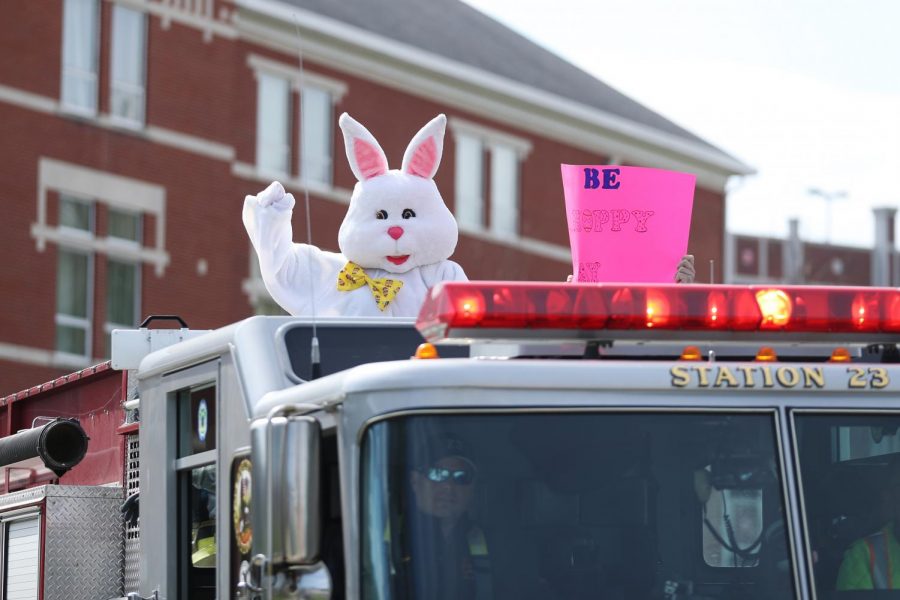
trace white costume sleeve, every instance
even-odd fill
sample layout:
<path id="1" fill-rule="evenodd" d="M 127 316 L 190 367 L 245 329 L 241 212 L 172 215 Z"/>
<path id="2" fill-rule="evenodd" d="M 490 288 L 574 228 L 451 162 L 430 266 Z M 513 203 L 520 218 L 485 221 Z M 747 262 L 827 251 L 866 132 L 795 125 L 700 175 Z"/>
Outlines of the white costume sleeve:
<path id="1" fill-rule="evenodd" d="M 441 275 L 443 281 L 468 281 L 468 278 L 459 264 L 453 261 L 448 260 L 444 262 Z"/>
<path id="2" fill-rule="evenodd" d="M 316 285 L 323 285 L 323 276 L 333 271 L 334 267 L 331 263 L 339 264 L 341 259 L 332 253 L 324 252 L 313 246 L 293 243 L 292 236 L 291 218 L 294 201 L 292 194 L 286 194 L 284 198 L 268 206 L 261 206 L 255 196 L 246 196 L 243 211 L 243 222 L 259 259 L 260 271 L 264 283 L 272 298 L 289 313 L 296 315 L 311 313 L 311 295 L 314 279 Z"/>
<path id="3" fill-rule="evenodd" d="M 426 288 L 431 288 L 443 281 L 469 281 L 461 266 L 453 261 L 445 260 L 430 266 L 420 267 Z"/>

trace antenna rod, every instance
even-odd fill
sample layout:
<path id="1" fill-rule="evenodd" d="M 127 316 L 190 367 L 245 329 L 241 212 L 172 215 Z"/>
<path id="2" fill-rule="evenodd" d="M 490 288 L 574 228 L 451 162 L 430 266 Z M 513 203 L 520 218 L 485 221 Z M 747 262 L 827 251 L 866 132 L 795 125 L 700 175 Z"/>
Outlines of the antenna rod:
<path id="1" fill-rule="evenodd" d="M 318 379 L 321 375 L 320 349 L 317 331 L 314 278 L 310 276 L 310 285 L 312 317 L 312 331 L 310 365 L 311 369 L 310 380 Z M 310 205 L 308 185 L 305 179 L 305 174 L 302 170 L 302 159 L 300 176 L 303 187 L 305 205 L 307 238 L 307 244 L 312 246 L 312 234 Z M 297 50 L 299 65 L 299 72 L 300 78 L 299 85 L 301 97 L 300 110 L 302 115 L 302 101 L 304 78 L 304 70 L 302 54 L 300 25 L 296 13 L 293 13 L 297 37 Z M 312 254 L 307 252 L 308 262 L 308 273 L 312 274 Z"/>
<path id="2" fill-rule="evenodd" d="M 715 283 L 714 278 L 715 280 L 714 271 L 714 259 L 710 259 L 709 261 L 710 269 L 710 280 L 709 278 L 710 284 L 711 284 Z"/>

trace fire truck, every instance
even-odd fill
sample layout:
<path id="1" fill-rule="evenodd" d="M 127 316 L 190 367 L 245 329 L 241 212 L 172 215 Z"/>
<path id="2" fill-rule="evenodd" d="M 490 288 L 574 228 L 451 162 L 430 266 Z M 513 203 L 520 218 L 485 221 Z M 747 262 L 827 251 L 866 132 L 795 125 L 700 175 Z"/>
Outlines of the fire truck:
<path id="1" fill-rule="evenodd" d="M 866 538 L 900 520 L 900 352 L 900 289 L 876 288 L 460 282 L 435 286 L 416 320 L 253 317 L 212 332 L 150 326 L 113 332 L 112 361 L 0 399 L 0 560 L 0 596 L 10 599 L 321 599 L 406 600 L 426 598 L 691 600 L 844 597 L 853 590 L 893 587 L 848 562 Z"/>

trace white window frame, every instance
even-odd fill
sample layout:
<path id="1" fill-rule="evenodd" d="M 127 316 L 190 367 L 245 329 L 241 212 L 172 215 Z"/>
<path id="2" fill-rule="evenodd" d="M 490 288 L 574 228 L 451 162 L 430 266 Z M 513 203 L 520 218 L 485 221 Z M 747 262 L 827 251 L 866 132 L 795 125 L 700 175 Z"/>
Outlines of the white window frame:
<path id="1" fill-rule="evenodd" d="M 141 263 L 132 259 L 122 258 L 123 255 L 133 254 L 140 251 L 143 237 L 143 218 L 141 214 L 108 206 L 108 211 L 114 211 L 122 213 L 131 213 L 137 219 L 137 239 L 133 240 L 118 237 L 111 235 L 107 231 L 107 238 L 110 249 L 114 251 L 111 255 L 107 255 L 107 274 L 109 261 L 132 266 L 135 270 L 135 284 L 133 292 L 133 303 L 135 318 L 140 322 L 141 307 L 140 303 L 142 288 L 142 274 Z M 109 320 L 110 309 L 108 301 L 108 280 L 107 282 L 107 301 L 105 313 L 106 319 L 104 330 L 108 337 L 113 329 L 124 329 L 133 328 L 139 323 L 119 323 Z"/>
<path id="2" fill-rule="evenodd" d="M 84 243 L 68 243 L 63 242 L 59 244 L 58 251 L 84 256 L 86 260 L 86 317 L 79 317 L 59 312 L 58 305 L 54 314 L 54 322 L 57 328 L 61 326 L 83 330 L 85 337 L 84 354 L 77 354 L 63 351 L 56 347 L 56 343 L 54 339 L 54 351 L 56 360 L 65 364 L 80 365 L 85 359 L 89 361 L 92 355 L 93 327 L 92 319 L 94 304 L 94 257 L 93 252 L 84 249 Z M 81 229 L 62 224 L 59 225 L 60 230 L 70 241 L 88 242 L 94 238 L 96 229 L 96 205 L 92 200 L 75 194 L 60 194 L 58 198 L 58 205 L 61 207 L 64 200 L 86 205 L 89 211 L 88 216 L 88 229 Z M 61 284 L 57 278 L 56 285 Z"/>
<path id="3" fill-rule="evenodd" d="M 348 91 L 348 86 L 346 82 L 309 71 L 305 69 L 301 72 L 296 66 L 284 63 L 257 54 L 249 54 L 247 60 L 248 67 L 254 72 L 254 76 L 258 80 L 261 73 L 285 79 L 291 82 L 292 92 L 300 94 L 300 119 L 295 115 L 290 116 L 295 119 L 298 128 L 302 128 L 303 111 L 302 106 L 302 96 L 304 88 L 312 88 L 327 93 L 331 99 L 332 116 L 334 113 L 335 105 L 341 101 Z M 328 183 L 305 179 L 303 164 L 304 156 L 301 132 L 296 165 L 299 174 L 298 184 L 313 191 L 327 193 L 333 190 L 334 138 L 333 118 L 329 128 L 330 162 Z M 265 174 L 261 172 L 257 158 L 256 165 L 256 175 Z M 294 165 L 289 164 L 289 169 Z"/>
<path id="4" fill-rule="evenodd" d="M 99 42 L 101 26 L 100 15 L 100 0 L 64 0 L 63 9 L 63 20 L 61 45 L 60 105 L 63 111 L 83 116 L 93 117 L 97 115 L 99 102 Z M 93 69 L 88 71 L 69 65 L 66 56 L 66 17 L 80 5 L 89 5 L 93 10 L 93 16 L 94 34 L 89 41 L 91 45 L 89 51 Z M 74 103 L 72 98 L 67 98 L 66 93 L 67 87 L 66 82 L 67 78 L 79 79 L 92 89 L 91 106 L 85 106 Z"/>
<path id="5" fill-rule="evenodd" d="M 515 212 L 513 217 L 514 231 L 507 231 L 508 228 L 501 228 L 497 225 L 500 221 L 495 214 L 499 207 L 495 207 L 495 196 L 501 188 L 501 181 L 494 181 L 499 175 L 492 159 L 488 177 L 488 195 L 487 199 L 489 218 L 488 224 L 484 225 L 483 216 L 481 226 L 461 222 L 460 227 L 463 231 L 468 230 L 478 233 L 488 233 L 494 237 L 502 239 L 516 239 L 520 237 L 519 225 L 521 221 L 521 165 L 531 151 L 532 145 L 529 140 L 456 117 L 451 117 L 448 122 L 456 140 L 468 138 L 478 139 L 493 158 L 498 149 L 510 150 L 517 157 L 513 185 L 515 190 L 513 201 Z M 483 162 L 481 170 L 483 179 L 485 170 Z M 484 183 L 482 178 L 482 189 Z"/>
<path id="6" fill-rule="evenodd" d="M 133 301 L 134 311 L 137 321 L 136 323 L 117 323 L 109 320 L 109 307 L 107 302 L 105 314 L 107 318 L 104 327 L 104 332 L 109 336 L 114 329 L 134 329 L 140 321 L 140 302 L 142 286 L 142 281 L 140 264 L 107 256 L 107 271 L 109 262 L 114 262 L 129 266 L 135 269 L 135 282 L 133 294 Z"/>
<path id="7" fill-rule="evenodd" d="M 292 148 L 291 133 L 291 114 L 293 110 L 293 95 L 291 85 L 289 80 L 276 74 L 265 72 L 256 72 L 257 90 L 256 127 L 256 167 L 260 172 L 278 176 L 289 175 L 291 164 L 291 152 Z M 264 120 L 266 116 L 263 110 L 262 98 L 267 81 L 278 83 L 283 83 L 285 107 L 283 117 L 285 122 L 278 128 L 284 137 L 282 142 L 264 139 Z M 263 157 L 271 154 L 278 157 L 279 165 L 275 166 L 263 163 Z"/>
<path id="8" fill-rule="evenodd" d="M 490 212 L 489 225 L 492 232 L 497 235 L 507 237 L 519 237 L 519 231 L 521 208 L 521 192 L 520 185 L 521 161 L 517 159 L 515 148 L 499 143 L 494 143 L 489 146 L 490 158 Z M 500 161 L 497 156 L 502 153 L 508 153 L 513 156 L 512 173 L 507 174 L 500 171 Z M 511 194 L 506 194 L 507 190 L 511 190 Z"/>
<path id="9" fill-rule="evenodd" d="M 165 248 L 166 230 L 166 191 L 164 187 L 139 180 L 112 174 L 48 158 L 43 157 L 39 161 L 38 174 L 37 218 L 31 227 L 31 236 L 35 239 L 37 251 L 44 251 L 48 243 L 60 244 L 101 254 L 114 254 L 121 258 L 154 265 L 156 276 L 162 276 L 171 259 Z M 93 202 L 119 210 L 153 216 L 155 221 L 155 238 L 147 241 L 153 245 L 130 244 L 125 241 L 92 235 L 86 235 L 74 229 L 48 225 L 47 195 L 51 190 L 60 194 L 83 198 L 90 198 Z"/>
<path id="10" fill-rule="evenodd" d="M 44 251 L 50 242 L 65 250 L 89 255 L 89 316 L 93 316 L 95 268 L 99 255 L 109 256 L 120 262 L 133 262 L 137 268 L 136 290 L 136 310 L 140 310 L 139 300 L 142 288 L 142 265 L 152 263 L 158 276 L 162 276 L 170 261 L 164 245 L 165 240 L 166 194 L 164 187 L 47 158 L 40 158 L 38 170 L 37 219 L 30 228 L 38 251 Z M 138 240 L 128 240 L 108 235 L 98 236 L 92 223 L 90 231 L 48 223 L 48 195 L 51 191 L 98 206 L 102 205 L 111 210 L 139 215 Z M 92 361 L 93 319 L 77 319 L 68 315 L 56 314 L 56 324 L 89 328 L 88 343 L 88 354 L 84 356 L 58 351 L 54 348 L 51 359 L 55 365 L 72 368 L 88 366 Z M 152 215 L 155 220 L 155 247 L 144 246 L 141 232 L 144 215 Z M 104 323 L 104 330 L 111 331 L 110 324 Z M 123 324 L 130 328 L 133 324 Z"/>
<path id="11" fill-rule="evenodd" d="M 54 337 L 53 347 L 55 360 L 60 363 L 76 366 L 80 366 L 85 360 L 90 361 L 93 348 L 94 278 L 94 253 L 84 246 L 94 238 L 96 223 L 96 206 L 93 201 L 71 194 L 60 194 L 58 204 L 61 205 L 63 198 L 89 205 L 90 210 L 88 228 L 87 230 L 61 225 L 59 229 L 62 235 L 58 248 L 58 252 L 66 252 L 70 254 L 77 254 L 86 257 L 87 267 L 85 287 L 87 294 L 85 301 L 85 317 L 78 317 L 59 312 L 59 307 L 55 306 L 54 321 L 56 327 L 67 327 L 84 330 L 84 354 L 76 354 L 63 351 L 56 347 L 56 341 Z M 59 286 L 58 278 L 55 285 Z"/>
<path id="12" fill-rule="evenodd" d="M 485 206 L 484 163 L 485 149 L 482 139 L 463 132 L 455 131 L 455 212 L 460 228 L 469 229 L 483 230 L 485 225 Z M 473 146 L 477 146 L 478 155 L 475 161 L 477 168 L 467 168 L 467 161 L 462 160 L 464 153 Z M 470 182 L 473 188 L 477 189 L 477 193 L 473 194 L 467 193 Z"/>
<path id="13" fill-rule="evenodd" d="M 87 269 L 86 276 L 87 280 L 86 285 L 87 294 L 86 303 L 86 317 L 78 317 L 58 312 L 58 306 L 54 315 L 54 323 L 57 328 L 61 326 L 85 331 L 85 343 L 84 354 L 76 354 L 58 349 L 54 338 L 54 359 L 58 364 L 78 367 L 91 360 L 93 347 L 93 335 L 94 281 L 95 274 L 94 263 L 95 258 L 93 253 L 65 245 L 60 245 L 58 251 L 81 255 L 86 258 Z M 55 284 L 59 285 L 58 279 Z"/>
<path id="14" fill-rule="evenodd" d="M 147 44 L 148 38 L 148 21 L 146 13 L 128 6 L 115 3 L 112 8 L 112 31 L 110 69 L 110 103 L 109 108 L 111 121 L 116 124 L 136 128 L 141 128 L 145 125 L 146 111 Z M 129 44 L 130 40 L 120 42 L 122 33 L 116 26 L 116 14 L 124 14 L 129 13 L 141 17 L 141 39 L 137 57 L 129 57 L 139 61 L 140 83 L 118 81 L 115 78 L 116 65 L 119 60 L 124 60 L 124 53 L 117 48 L 118 43 Z M 117 94 L 129 95 L 137 99 L 138 106 L 138 116 L 134 118 L 116 113 L 116 101 Z"/>
<path id="15" fill-rule="evenodd" d="M 331 186 L 333 179 L 334 147 L 333 141 L 334 131 L 334 102 L 330 92 L 326 89 L 310 84 L 303 83 L 299 88 L 300 96 L 300 116 L 297 120 L 300 129 L 299 136 L 299 161 L 298 170 L 301 181 L 314 185 Z M 323 94 L 327 99 L 327 114 L 323 121 L 326 128 L 323 139 L 311 139 L 308 132 L 313 130 L 308 117 L 308 110 L 307 105 L 310 92 L 316 94 Z M 320 167 L 324 175 L 322 178 L 310 177 L 308 173 L 318 171 L 316 167 Z M 314 146 L 315 153 L 312 152 L 310 146 Z"/>

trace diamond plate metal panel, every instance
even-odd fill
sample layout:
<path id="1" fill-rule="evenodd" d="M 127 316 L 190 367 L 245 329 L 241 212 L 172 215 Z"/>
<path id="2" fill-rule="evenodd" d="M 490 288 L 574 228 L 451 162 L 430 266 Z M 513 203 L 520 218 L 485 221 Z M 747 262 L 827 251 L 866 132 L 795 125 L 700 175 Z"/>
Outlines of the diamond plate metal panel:
<path id="1" fill-rule="evenodd" d="M 75 486 L 47 486 L 45 526 L 45 549 L 44 600 L 104 599 L 122 596 L 123 552 L 123 528 L 120 511 L 122 496 L 122 488 Z"/>
<path id="2" fill-rule="evenodd" d="M 140 573 L 140 522 L 133 526 L 125 525 L 124 556 L 124 593 L 138 592 Z M 126 439 L 127 447 L 126 480 L 126 497 L 139 491 L 139 475 L 140 455 L 139 438 L 138 433 L 128 435 Z"/>

